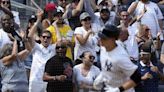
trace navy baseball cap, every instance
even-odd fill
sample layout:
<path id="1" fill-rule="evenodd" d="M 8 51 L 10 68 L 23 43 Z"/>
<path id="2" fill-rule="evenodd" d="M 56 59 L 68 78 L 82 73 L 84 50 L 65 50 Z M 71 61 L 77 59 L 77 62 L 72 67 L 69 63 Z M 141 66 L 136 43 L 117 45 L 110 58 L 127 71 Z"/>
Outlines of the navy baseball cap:
<path id="1" fill-rule="evenodd" d="M 105 6 L 104 6 L 100 8 L 100 12 L 107 11 L 105 12 L 110 12 L 109 8 Z"/>
<path id="2" fill-rule="evenodd" d="M 107 24 L 109 25 L 105 25 L 105 26 L 102 30 L 102 31 L 98 33 L 98 36 L 103 39 L 104 38 L 116 38 L 117 39 L 119 35 L 120 29 L 119 31 L 119 27 L 118 29 L 115 25 Z"/>

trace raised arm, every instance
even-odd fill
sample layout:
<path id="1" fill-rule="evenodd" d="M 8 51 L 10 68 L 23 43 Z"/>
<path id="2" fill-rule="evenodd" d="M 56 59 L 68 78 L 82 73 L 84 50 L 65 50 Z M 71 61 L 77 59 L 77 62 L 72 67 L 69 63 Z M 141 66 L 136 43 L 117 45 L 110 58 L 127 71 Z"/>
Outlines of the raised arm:
<path id="1" fill-rule="evenodd" d="M 92 7 L 95 12 L 98 8 L 99 9 L 100 8 L 96 5 L 96 1 L 94 0 L 90 0 L 91 4 Z"/>
<path id="2" fill-rule="evenodd" d="M 69 18 L 73 16 L 76 16 L 82 11 L 83 7 L 83 2 L 85 1 L 81 0 L 77 3 L 79 4 L 75 7 L 77 8 L 73 8 L 76 6 L 74 5 L 73 7 L 72 3 L 71 3 L 66 6 L 66 10 L 63 15 L 62 17 L 65 19 L 65 18 Z"/>
<path id="3" fill-rule="evenodd" d="M 34 35 L 37 29 L 37 27 L 42 18 L 43 13 L 44 12 L 40 10 L 39 12 L 38 10 L 37 16 L 37 20 L 32 27 L 29 32 L 28 37 L 30 41 L 31 39 L 31 48 L 35 47 L 34 46 L 34 41 L 35 43 L 34 39 Z"/>
<path id="4" fill-rule="evenodd" d="M 94 13 L 94 9 L 92 8 L 91 1 L 88 0 L 84 0 L 84 7 L 86 12 L 91 16 L 92 16 L 91 20 L 92 18 L 92 22 L 94 22 L 96 18 L 95 14 Z"/>
<path id="5" fill-rule="evenodd" d="M 10 10 L 5 7 L 2 7 L 0 4 L 0 11 L 1 9 L 4 13 L 8 14 L 11 18 L 14 18 L 13 14 Z"/>
<path id="6" fill-rule="evenodd" d="M 24 42 L 25 46 L 25 50 L 22 51 L 17 54 L 19 55 L 17 55 L 20 60 L 23 61 L 25 58 L 26 60 L 26 58 L 30 52 L 32 48 L 31 49 L 30 40 L 28 40 L 28 39 L 25 32 L 23 31 L 22 30 L 20 35 L 22 38 L 22 42 Z"/>
<path id="7" fill-rule="evenodd" d="M 133 14 L 138 4 L 138 2 L 133 2 L 129 7 L 127 11 L 128 11 L 129 14 Z"/>
<path id="8" fill-rule="evenodd" d="M 11 54 L 6 56 L 2 57 L 2 61 L 5 66 L 9 65 L 14 61 L 16 60 L 17 50 L 18 50 L 17 47 L 17 42 L 18 41 L 14 40 L 13 46 Z M 10 49 L 9 47 L 8 49 Z M 5 52 L 7 52 L 6 50 Z M 2 52 L 1 51 L 1 53 L 2 53 Z"/>
<path id="9" fill-rule="evenodd" d="M 82 11 L 84 2 L 84 0 L 80 0 L 76 8 L 75 9 L 74 8 L 72 12 L 72 16 L 75 16 Z"/>
<path id="10" fill-rule="evenodd" d="M 159 5 L 164 5 L 164 0 L 160 0 L 162 1 L 158 2 Z"/>

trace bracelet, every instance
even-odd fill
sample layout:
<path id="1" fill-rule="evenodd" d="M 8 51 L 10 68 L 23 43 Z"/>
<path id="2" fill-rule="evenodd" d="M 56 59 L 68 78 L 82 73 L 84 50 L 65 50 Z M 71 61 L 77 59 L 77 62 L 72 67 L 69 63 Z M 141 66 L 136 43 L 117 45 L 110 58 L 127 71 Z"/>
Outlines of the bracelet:
<path id="1" fill-rule="evenodd" d="M 120 92 L 123 92 L 125 90 L 121 85 L 119 88 Z"/>

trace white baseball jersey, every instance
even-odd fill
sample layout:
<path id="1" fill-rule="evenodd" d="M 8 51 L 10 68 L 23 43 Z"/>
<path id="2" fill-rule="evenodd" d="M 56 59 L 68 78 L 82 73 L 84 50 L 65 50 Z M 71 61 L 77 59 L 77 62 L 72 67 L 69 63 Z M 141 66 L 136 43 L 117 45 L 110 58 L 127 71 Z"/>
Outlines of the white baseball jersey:
<path id="1" fill-rule="evenodd" d="M 106 51 L 104 47 L 101 48 L 101 53 L 100 57 L 102 69 L 103 79 L 106 86 L 116 87 L 120 87 L 123 83 L 130 79 L 130 76 L 134 73 L 137 68 L 137 66 L 131 62 L 129 56 L 125 50 L 122 46 L 118 45 L 116 48 L 111 51 Z M 124 92 L 134 92 L 134 88 L 130 89 Z"/>

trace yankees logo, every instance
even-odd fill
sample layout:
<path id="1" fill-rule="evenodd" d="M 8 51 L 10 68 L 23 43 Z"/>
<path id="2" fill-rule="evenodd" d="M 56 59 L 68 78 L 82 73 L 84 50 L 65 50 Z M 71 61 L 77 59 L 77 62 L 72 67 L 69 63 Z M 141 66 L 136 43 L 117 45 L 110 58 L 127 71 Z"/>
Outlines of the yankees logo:
<path id="1" fill-rule="evenodd" d="M 111 71 L 112 65 L 112 63 L 107 60 L 105 63 L 105 67 L 107 71 Z"/>

